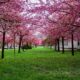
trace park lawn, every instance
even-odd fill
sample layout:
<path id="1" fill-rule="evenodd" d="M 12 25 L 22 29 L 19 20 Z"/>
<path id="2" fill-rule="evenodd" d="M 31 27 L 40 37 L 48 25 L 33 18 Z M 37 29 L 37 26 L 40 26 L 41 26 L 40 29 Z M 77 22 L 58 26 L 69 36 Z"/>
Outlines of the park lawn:
<path id="1" fill-rule="evenodd" d="M 60 52 L 56 52 L 52 49 L 40 47 L 36 48 L 31 49 L 33 50 L 27 50 L 24 52 L 20 51 L 22 52 L 18 54 L 16 49 L 16 53 L 14 56 L 13 51 L 14 50 L 5 50 L 5 59 L 1 60 L 0 58 L 0 80 L 80 80 L 80 54 L 79 52 L 75 52 L 75 56 L 72 56 L 70 51 L 66 51 L 65 54 L 63 54 Z"/>

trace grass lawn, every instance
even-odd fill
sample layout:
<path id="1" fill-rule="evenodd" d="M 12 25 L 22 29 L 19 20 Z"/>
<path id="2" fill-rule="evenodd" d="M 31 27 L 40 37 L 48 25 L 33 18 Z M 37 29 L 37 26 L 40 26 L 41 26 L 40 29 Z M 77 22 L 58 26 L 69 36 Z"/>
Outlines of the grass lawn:
<path id="1" fill-rule="evenodd" d="M 48 48 L 38 47 L 39 48 L 34 48 L 31 50 L 26 50 L 26 51 L 19 54 L 18 55 L 17 50 L 15 55 L 13 54 L 13 50 L 5 50 L 5 59 L 1 60 L 0 58 L 0 80 L 80 80 L 80 54 L 79 52 L 75 52 L 75 56 L 72 56 L 70 52 L 65 52 L 65 54 L 60 53 Z"/>

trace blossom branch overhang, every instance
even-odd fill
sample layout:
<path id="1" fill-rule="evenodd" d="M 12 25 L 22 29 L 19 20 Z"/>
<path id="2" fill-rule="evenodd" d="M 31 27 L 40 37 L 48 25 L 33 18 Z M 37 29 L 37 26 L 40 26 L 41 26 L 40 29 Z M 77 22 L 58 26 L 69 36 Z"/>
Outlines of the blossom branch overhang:
<path id="1" fill-rule="evenodd" d="M 9 2 L 11 0 L 0 0 L 0 4 Z"/>

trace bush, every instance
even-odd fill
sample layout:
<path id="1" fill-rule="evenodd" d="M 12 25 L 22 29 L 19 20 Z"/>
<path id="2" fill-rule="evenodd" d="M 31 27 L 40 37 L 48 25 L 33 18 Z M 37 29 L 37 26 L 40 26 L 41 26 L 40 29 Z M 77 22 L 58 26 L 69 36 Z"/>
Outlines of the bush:
<path id="1" fill-rule="evenodd" d="M 30 45 L 24 45 L 20 48 L 25 49 L 32 49 L 32 46 Z"/>

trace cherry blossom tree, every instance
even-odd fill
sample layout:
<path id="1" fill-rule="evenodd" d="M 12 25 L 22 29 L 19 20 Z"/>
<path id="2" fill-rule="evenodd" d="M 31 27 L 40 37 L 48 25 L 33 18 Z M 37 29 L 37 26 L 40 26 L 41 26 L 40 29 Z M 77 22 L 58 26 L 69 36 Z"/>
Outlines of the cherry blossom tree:
<path id="1" fill-rule="evenodd" d="M 0 5 L 0 31 L 3 34 L 3 40 L 2 41 L 4 42 L 2 43 L 2 58 L 4 58 L 4 46 L 5 46 L 5 36 L 8 30 L 12 27 L 12 25 L 15 25 L 17 23 L 18 24 L 20 22 L 20 19 L 19 16 L 18 16 L 19 14 L 18 13 L 19 11 L 22 11 L 20 10 L 21 8 L 19 3 L 21 2 L 19 0 L 17 0 L 17 2 L 15 0 L 13 1 L 12 0 L 7 0 L 5 1 L 5 0 L 3 0 L 2 2 L 0 2 L 2 5 Z M 16 12 L 16 15 L 15 15 Z M 19 3 L 18 2 L 19 2 Z M 18 11 L 17 11 L 18 10 Z"/>

